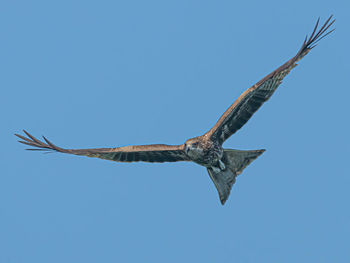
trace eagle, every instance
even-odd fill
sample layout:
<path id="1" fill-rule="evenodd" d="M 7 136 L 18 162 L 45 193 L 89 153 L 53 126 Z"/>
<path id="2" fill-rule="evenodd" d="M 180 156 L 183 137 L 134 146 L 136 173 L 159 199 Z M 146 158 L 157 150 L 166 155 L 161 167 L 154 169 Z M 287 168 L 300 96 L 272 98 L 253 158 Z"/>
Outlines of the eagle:
<path id="1" fill-rule="evenodd" d="M 306 37 L 302 45 L 297 54 L 281 66 L 266 76 L 244 92 L 237 99 L 223 114 L 212 128 L 203 135 L 189 139 L 184 144 L 178 145 L 167 145 L 163 144 L 141 145 L 110 148 L 78 149 L 66 149 L 55 145 L 43 136 L 43 141 L 39 140 L 23 129 L 26 136 L 14 134 L 20 138 L 19 142 L 34 147 L 26 150 L 53 151 L 64 153 L 90 157 L 94 157 L 117 162 L 156 162 L 160 163 L 165 162 L 191 161 L 205 167 L 218 192 L 221 204 L 224 205 L 229 196 L 232 187 L 236 180 L 236 178 L 248 165 L 265 151 L 264 149 L 256 150 L 246 150 L 224 149 L 222 145 L 226 140 L 243 126 L 252 116 L 272 95 L 281 83 L 283 79 L 293 68 L 297 66 L 297 62 L 312 50 L 320 40 L 335 30 L 330 28 L 335 21 L 331 15 L 320 28 L 319 25 L 320 18 L 319 17 L 311 35 Z"/>

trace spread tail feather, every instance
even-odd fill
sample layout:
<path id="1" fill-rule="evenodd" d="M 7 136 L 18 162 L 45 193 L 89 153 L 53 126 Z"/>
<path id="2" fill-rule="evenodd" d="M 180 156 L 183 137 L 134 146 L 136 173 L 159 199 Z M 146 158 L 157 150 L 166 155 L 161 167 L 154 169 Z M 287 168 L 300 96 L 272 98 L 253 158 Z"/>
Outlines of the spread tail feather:
<path id="1" fill-rule="evenodd" d="M 225 170 L 222 170 L 210 168 L 207 169 L 210 176 L 216 187 L 219 194 L 220 199 L 222 206 L 226 201 L 230 193 L 232 186 L 235 182 L 237 176 L 242 173 L 245 167 L 246 167 L 266 150 L 242 150 L 224 149 L 224 156 L 223 160 L 226 167 Z"/>

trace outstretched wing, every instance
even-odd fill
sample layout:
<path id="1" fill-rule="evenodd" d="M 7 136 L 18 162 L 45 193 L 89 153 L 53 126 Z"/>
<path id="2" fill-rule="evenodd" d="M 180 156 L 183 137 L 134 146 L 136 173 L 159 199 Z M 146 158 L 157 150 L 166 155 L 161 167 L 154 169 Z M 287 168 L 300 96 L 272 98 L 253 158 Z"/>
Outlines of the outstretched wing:
<path id="1" fill-rule="evenodd" d="M 274 71 L 265 77 L 243 93 L 225 112 L 211 130 L 207 133 L 213 140 L 217 140 L 221 144 L 245 124 L 264 102 L 269 99 L 280 84 L 285 76 L 295 67 L 297 62 L 310 52 L 310 50 L 316 46 L 316 43 L 329 34 L 335 29 L 326 32 L 335 21 L 336 20 L 331 20 L 333 16 L 330 16 L 321 28 L 317 31 L 319 20 L 318 19 L 315 27 L 310 37 L 307 36 L 302 46 L 296 55 L 291 59 Z"/>
<path id="2" fill-rule="evenodd" d="M 64 149 L 57 146 L 52 143 L 44 137 L 43 138 L 46 143 L 37 139 L 33 136 L 24 130 L 27 137 L 18 134 L 14 134 L 21 139 L 19 142 L 30 146 L 37 147 L 37 148 L 26 150 L 31 150 L 54 151 L 63 153 L 93 157 L 120 162 L 134 162 L 138 161 L 151 162 L 165 162 L 190 161 L 184 151 L 184 145 L 166 145 L 162 144 L 146 145 L 130 146 L 114 148 L 79 149 Z"/>

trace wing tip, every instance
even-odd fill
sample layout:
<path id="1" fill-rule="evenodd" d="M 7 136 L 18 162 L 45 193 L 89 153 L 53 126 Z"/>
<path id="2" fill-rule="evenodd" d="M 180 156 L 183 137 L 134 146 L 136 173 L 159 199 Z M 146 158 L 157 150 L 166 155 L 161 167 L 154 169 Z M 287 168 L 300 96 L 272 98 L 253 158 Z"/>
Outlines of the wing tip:
<path id="1" fill-rule="evenodd" d="M 18 142 L 23 144 L 28 145 L 35 148 L 30 148 L 25 150 L 37 150 L 48 151 L 65 152 L 65 149 L 63 149 L 57 146 L 50 142 L 47 138 L 43 136 L 43 140 L 44 139 L 46 143 L 43 143 L 45 142 L 39 140 L 32 135 L 30 133 L 23 129 L 23 131 L 27 137 L 24 136 L 16 133 L 14 133 L 15 136 L 21 139 L 22 140 L 18 140 Z"/>
<path id="2" fill-rule="evenodd" d="M 329 16 L 329 17 L 321 27 L 319 29 L 319 24 L 320 18 L 319 16 L 317 20 L 314 28 L 312 33 L 309 38 L 307 34 L 306 37 L 302 46 L 299 53 L 304 55 L 306 51 L 306 53 L 318 45 L 315 45 L 321 40 L 327 36 L 334 31 L 335 31 L 335 28 L 329 30 L 331 26 L 335 23 L 336 19 L 331 19 L 333 18 L 333 14 Z"/>

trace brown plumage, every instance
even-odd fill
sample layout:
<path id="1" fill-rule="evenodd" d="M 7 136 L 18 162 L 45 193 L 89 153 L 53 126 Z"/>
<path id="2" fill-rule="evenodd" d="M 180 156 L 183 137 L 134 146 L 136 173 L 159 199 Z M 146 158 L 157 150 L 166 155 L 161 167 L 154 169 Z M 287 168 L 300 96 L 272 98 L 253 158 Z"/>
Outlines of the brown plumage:
<path id="1" fill-rule="evenodd" d="M 331 21 L 332 17 L 331 15 L 317 33 L 316 33 L 319 22 L 319 18 L 310 37 L 305 39 L 300 49 L 295 56 L 251 87 L 240 95 L 238 99 L 229 107 L 214 126 L 208 133 L 212 140 L 219 140 L 221 144 L 244 125 L 263 103 L 269 99 L 280 84 L 285 76 L 297 65 L 296 63 L 300 60 L 316 46 L 316 43 L 329 34 L 334 31 L 334 29 L 327 32 L 330 27 L 336 20 Z"/>
<path id="2" fill-rule="evenodd" d="M 113 148 L 78 149 L 64 149 L 55 145 L 43 136 L 45 143 L 37 139 L 26 131 L 23 132 L 29 137 L 26 137 L 18 134 L 14 134 L 23 140 L 18 142 L 31 146 L 39 148 L 37 149 L 26 149 L 29 150 L 52 150 L 63 153 L 93 157 L 120 162 L 134 162 L 138 161 L 151 162 L 166 162 L 187 161 L 191 160 L 186 155 L 184 151 L 184 145 L 179 145 L 177 146 L 160 144 L 148 145 L 129 146 Z"/>
<path id="3" fill-rule="evenodd" d="M 18 134 L 14 134 L 21 139 L 19 142 L 36 148 L 27 150 L 46 150 L 98 158 L 120 162 L 133 162 L 137 161 L 152 162 L 163 162 L 192 161 L 206 167 L 218 191 L 221 203 L 224 204 L 230 193 L 231 188 L 234 183 L 237 176 L 241 173 L 243 169 L 265 151 L 263 150 L 254 150 L 246 151 L 223 149 L 221 144 L 245 124 L 264 102 L 268 100 L 281 83 L 283 79 L 311 49 L 315 47 L 317 42 L 332 32 L 335 29 L 327 31 L 335 21 L 331 15 L 320 29 L 318 30 L 319 18 L 310 37 L 306 37 L 300 49 L 295 56 L 247 90 L 228 108 L 213 127 L 204 135 L 187 140 L 183 145 L 168 145 L 160 144 L 131 146 L 112 148 L 80 149 L 66 149 L 56 146 L 44 137 L 44 142 L 37 139 L 26 131 L 24 131 L 27 137 Z"/>

